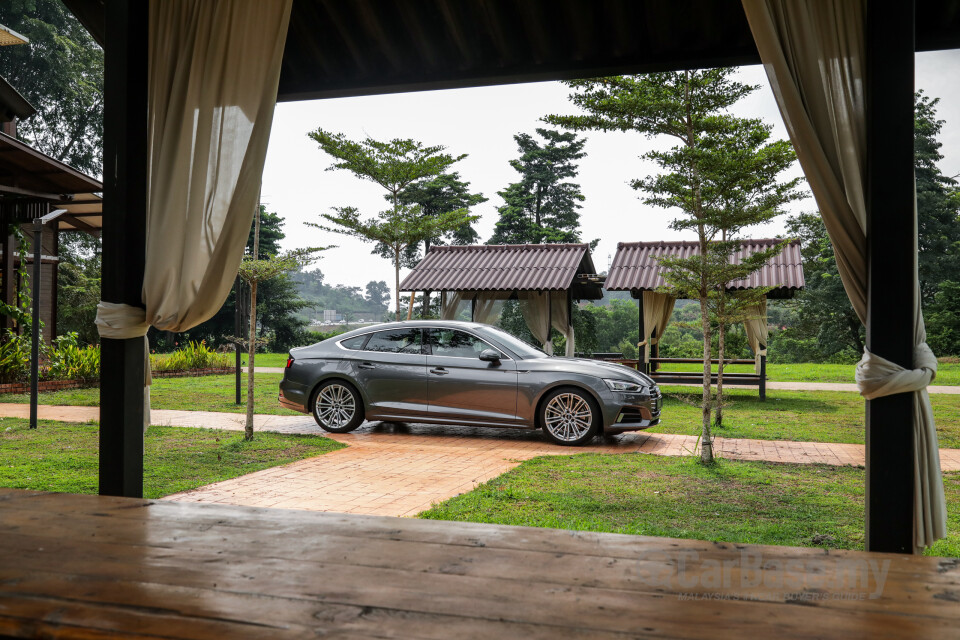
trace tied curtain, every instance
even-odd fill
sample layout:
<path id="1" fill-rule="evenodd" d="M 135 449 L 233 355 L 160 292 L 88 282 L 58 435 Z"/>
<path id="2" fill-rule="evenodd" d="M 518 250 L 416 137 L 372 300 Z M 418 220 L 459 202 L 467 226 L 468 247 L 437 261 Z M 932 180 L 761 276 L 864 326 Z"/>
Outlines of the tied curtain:
<path id="1" fill-rule="evenodd" d="M 487 292 L 479 292 L 474 295 L 473 301 L 473 321 L 485 324 L 492 324 L 498 319 L 501 314 L 504 302 L 511 296 L 510 292 L 498 291 L 489 291 Z"/>
<path id="2" fill-rule="evenodd" d="M 675 303 L 675 298 L 666 294 L 653 291 L 642 291 L 643 309 L 643 334 L 637 347 L 644 347 L 643 361 L 648 363 L 651 353 L 651 346 L 658 343 L 662 337 L 667 327 L 672 314 Z"/>
<path id="3" fill-rule="evenodd" d="M 531 291 L 518 291 L 521 313 L 534 338 L 543 345 L 544 350 L 549 354 L 553 354 L 553 345 L 549 338 L 550 329 L 552 324 L 551 315 L 552 311 L 549 292 Z"/>
<path id="4" fill-rule="evenodd" d="M 767 351 L 766 347 L 768 339 L 767 310 L 767 301 L 764 297 L 759 303 L 746 308 L 746 317 L 744 321 L 744 325 L 748 343 L 755 356 L 755 369 L 758 374 L 760 373 L 760 357 L 767 355 Z"/>
<path id="5" fill-rule="evenodd" d="M 551 301 L 551 322 L 553 327 L 565 337 L 565 357 L 574 357 L 575 353 L 575 339 L 574 330 L 570 313 L 570 292 L 554 292 L 550 295 Z"/>
<path id="6" fill-rule="evenodd" d="M 822 0 L 814 3 L 797 0 L 742 0 L 748 21 L 783 118 L 833 244 L 842 283 L 861 322 L 866 320 L 867 301 L 866 220 L 864 172 L 866 160 L 866 115 L 863 85 L 865 57 L 865 2 L 861 0 Z M 918 295 L 915 299 L 914 345 L 914 369 L 906 369 L 866 351 L 857 368 L 856 379 L 861 394 L 868 399 L 906 392 L 914 392 L 914 419 L 911 428 L 915 446 L 915 520 L 914 543 L 919 550 L 946 536 L 946 508 L 940 467 L 938 443 L 927 387 L 936 375 L 937 360 L 925 342 L 926 335 Z M 916 209 L 902 214 L 916 217 Z"/>
<path id="7" fill-rule="evenodd" d="M 212 317 L 225 301 L 237 274 L 255 211 L 271 126 L 292 0 L 155 0 L 150 3 L 148 138 L 148 189 L 145 269 L 142 296 L 145 308 L 102 302 L 98 305 L 97 324 L 101 337 L 116 339 L 143 337 L 151 325 L 166 331 L 182 332 Z M 145 387 L 145 421 L 149 420 L 149 387 Z"/>

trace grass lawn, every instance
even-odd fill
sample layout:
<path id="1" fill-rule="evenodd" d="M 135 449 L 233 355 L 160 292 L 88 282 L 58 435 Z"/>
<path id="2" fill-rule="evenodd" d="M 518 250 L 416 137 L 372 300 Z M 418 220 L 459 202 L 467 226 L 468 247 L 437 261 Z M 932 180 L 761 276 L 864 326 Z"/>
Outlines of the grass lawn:
<path id="1" fill-rule="evenodd" d="M 285 367 L 288 357 L 288 353 L 256 353 L 255 366 L 260 367 Z M 244 353 L 242 359 L 244 366 L 248 363 L 248 357 L 246 353 Z"/>
<path id="2" fill-rule="evenodd" d="M 714 429 L 714 434 L 723 437 L 849 443 L 864 444 L 864 401 L 859 394 L 851 392 L 792 391 L 768 390 L 766 402 L 760 402 L 756 389 L 742 388 L 724 390 L 728 404 L 724 412 L 724 428 Z M 700 391 L 691 387 L 664 387 L 664 407 L 660 424 L 650 430 L 665 433 L 700 435 Z M 960 395 L 935 394 L 931 398 L 941 448 L 960 448 Z"/>
<path id="3" fill-rule="evenodd" d="M 761 544 L 862 549 L 864 542 L 864 470 L 857 468 L 720 460 L 716 465 L 704 466 L 692 459 L 638 454 L 582 454 L 571 456 L 545 456 L 526 461 L 509 472 L 419 514 L 420 518 L 492 523 Z M 945 476 L 949 517 L 948 538 L 937 543 L 928 553 L 943 556 L 960 556 L 960 473 Z"/>
<path id="4" fill-rule="evenodd" d="M 821 382 L 854 383 L 854 377 L 855 365 L 825 364 L 773 364 L 767 363 L 767 376 L 770 381 L 787 382 Z M 938 367 L 938 373 L 934 385 L 960 385 L 960 364 L 941 362 Z M 702 371 L 702 364 L 668 364 L 661 367 L 665 370 L 674 371 Z M 755 371 L 753 365 L 730 365 L 724 368 L 726 372 L 737 373 L 751 373 Z M 716 365 L 712 368 L 716 372 Z"/>
<path id="5" fill-rule="evenodd" d="M 144 497 L 156 498 L 343 448 L 342 444 L 320 436 L 282 434 L 259 432 L 251 442 L 244 442 L 240 433 L 206 429 L 167 427 L 149 427 L 145 440 L 144 477 Z M 96 423 L 77 424 L 41 421 L 36 430 L 29 430 L 27 419 L 0 418 L 0 487 L 76 493 L 96 493 L 98 485 L 98 427 Z"/>
<path id="6" fill-rule="evenodd" d="M 155 378 L 151 387 L 151 408 L 156 409 L 168 409 L 246 413 L 245 404 L 235 405 L 235 377 L 230 375 L 181 378 Z M 255 374 L 255 411 L 259 414 L 282 415 L 304 415 L 278 406 L 278 386 L 283 374 Z M 98 388 L 88 388 L 39 393 L 39 404 L 82 406 L 99 406 L 100 396 Z M 0 403 L 29 403 L 29 394 L 0 394 Z M 246 377 L 244 373 L 241 394 L 244 404 L 246 396 Z"/>

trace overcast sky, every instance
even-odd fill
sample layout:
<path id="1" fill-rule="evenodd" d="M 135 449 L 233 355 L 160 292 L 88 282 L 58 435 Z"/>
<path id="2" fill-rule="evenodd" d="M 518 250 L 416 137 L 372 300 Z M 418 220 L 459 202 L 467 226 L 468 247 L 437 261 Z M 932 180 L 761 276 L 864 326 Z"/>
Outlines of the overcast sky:
<path id="1" fill-rule="evenodd" d="M 263 201 L 286 219 L 284 248 L 338 244 L 324 253 L 318 264 L 328 283 L 363 287 L 369 280 L 384 280 L 393 287 L 393 264 L 369 253 L 372 245 L 347 237 L 324 232 L 303 225 L 335 206 L 355 206 L 368 218 L 385 209 L 384 190 L 345 171 L 325 171 L 331 160 L 306 133 L 320 127 L 358 139 L 368 135 L 376 139 L 411 138 L 429 145 L 445 145 L 451 154 L 470 154 L 454 167 L 474 190 L 490 199 L 473 210 L 482 217 L 476 225 L 483 242 L 491 235 L 502 199 L 496 194 L 519 177 L 507 162 L 518 155 L 513 135 L 547 126 L 538 120 L 545 114 L 576 112 L 567 98 L 569 91 L 560 83 L 552 82 L 286 103 L 277 106 L 263 180 Z M 628 181 L 656 172 L 657 166 L 638 157 L 646 151 L 671 144 L 665 140 L 649 140 L 638 134 L 589 132 L 578 180 L 586 199 L 580 213 L 583 240 L 601 239 L 593 258 L 598 270 L 604 271 L 619 242 L 687 238 L 667 227 L 677 212 L 646 206 Z M 960 67 L 960 50 L 917 54 L 916 85 L 929 95 L 941 98 L 937 117 L 946 121 L 942 136 L 944 159 L 940 166 L 946 175 L 960 175 L 960 84 L 956 80 Z M 762 87 L 735 107 L 734 114 L 760 118 L 773 125 L 775 138 L 788 138 L 761 66 L 742 67 L 739 80 Z M 783 231 L 783 219 L 772 224 L 747 230 L 751 237 L 768 237 Z M 794 204 L 792 211 L 815 211 L 812 197 Z M 797 164 L 790 174 L 802 175 Z"/>

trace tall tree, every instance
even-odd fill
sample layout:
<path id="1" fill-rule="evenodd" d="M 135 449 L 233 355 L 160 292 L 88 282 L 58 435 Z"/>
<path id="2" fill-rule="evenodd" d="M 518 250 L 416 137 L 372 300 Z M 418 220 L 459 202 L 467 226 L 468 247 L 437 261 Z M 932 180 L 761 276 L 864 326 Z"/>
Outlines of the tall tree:
<path id="1" fill-rule="evenodd" d="M 401 194 L 414 183 L 439 176 L 465 155 L 453 156 L 444 152 L 444 146 L 427 146 L 410 139 L 395 139 L 384 142 L 368 137 L 358 142 L 347 139 L 344 134 L 332 133 L 319 129 L 308 134 L 335 161 L 327 170 L 348 170 L 359 178 L 373 182 L 386 190 L 392 207 L 380 213 L 378 217 L 362 220 L 356 207 L 336 207 L 333 214 L 320 215 L 334 226 L 312 223 L 307 224 L 328 231 L 352 236 L 383 245 L 387 250 L 395 268 L 395 309 L 397 320 L 401 318 L 400 306 L 399 275 L 404 256 L 409 247 L 454 231 L 479 219 L 463 208 L 428 216 L 423 215 L 419 206 L 404 204 L 401 200 Z"/>
<path id="2" fill-rule="evenodd" d="M 579 185 L 570 181 L 578 175 L 577 161 L 586 155 L 583 149 L 586 140 L 579 138 L 573 133 L 541 128 L 536 128 L 541 141 L 526 133 L 514 135 L 521 157 L 510 161 L 511 166 L 521 174 L 521 179 L 499 193 L 505 203 L 498 211 L 500 217 L 488 244 L 533 244 L 579 242 L 579 210 L 584 199 Z"/>
<path id="3" fill-rule="evenodd" d="M 37 114 L 18 124 L 18 136 L 50 156 L 94 176 L 100 176 L 102 164 L 103 92 L 103 52 L 86 30 L 59 0 L 4 0 L 0 5 L 0 23 L 26 36 L 31 42 L 26 45 L 0 47 L 0 67 L 3 77 L 37 109 Z"/>
<path id="4" fill-rule="evenodd" d="M 943 175 L 937 163 L 944 158 L 941 152 L 942 144 L 938 139 L 945 121 L 936 118 L 936 109 L 940 98 L 931 98 L 920 91 L 915 96 L 915 168 L 918 214 L 918 265 L 921 299 L 924 306 L 933 303 L 942 281 L 960 282 L 960 191 L 956 180 Z"/>
<path id="5" fill-rule="evenodd" d="M 641 156 L 657 163 L 664 172 L 631 181 L 632 187 L 645 193 L 644 203 L 679 210 L 682 216 L 671 221 L 672 229 L 696 232 L 700 255 L 690 258 L 675 258 L 661 261 L 672 295 L 693 298 L 700 302 L 704 340 L 703 369 L 701 461 L 713 461 L 711 421 L 714 400 L 711 387 L 711 300 L 722 294 L 726 278 L 730 276 L 727 266 L 732 243 L 721 242 L 724 228 L 745 227 L 748 220 L 734 221 L 733 205 L 747 208 L 753 217 L 777 215 L 780 204 L 793 197 L 796 181 L 778 182 L 777 174 L 793 161 L 792 151 L 786 142 L 767 142 L 770 130 L 759 121 L 733 117 L 727 109 L 757 88 L 733 80 L 734 69 L 725 68 L 572 81 L 567 83 L 575 92 L 569 98 L 585 115 L 548 115 L 544 121 L 576 131 L 595 129 L 606 130 L 637 131 L 648 137 L 664 136 L 675 139 L 676 145 L 666 151 L 651 151 Z M 744 191 L 738 202 L 732 201 L 737 191 Z"/>

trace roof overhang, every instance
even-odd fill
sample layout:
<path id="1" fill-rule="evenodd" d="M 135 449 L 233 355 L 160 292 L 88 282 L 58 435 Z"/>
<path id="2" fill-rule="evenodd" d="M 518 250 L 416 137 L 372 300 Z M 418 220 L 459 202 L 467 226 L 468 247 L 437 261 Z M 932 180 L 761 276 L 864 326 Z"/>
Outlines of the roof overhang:
<path id="1" fill-rule="evenodd" d="M 760 61 L 740 0 L 605 0 L 435 0 L 431 2 L 412 0 L 294 0 L 278 93 L 278 101 L 311 99 L 589 77 L 683 69 L 756 64 Z M 960 0 L 916 0 L 916 47 L 918 51 L 960 48 Z M 104 0 L 62 0 L 99 43 L 104 41 Z"/>
<path id="2" fill-rule="evenodd" d="M 67 200 L 64 196 L 76 194 L 98 192 L 104 188 L 101 182 L 49 156 L 10 136 L 0 133 L 0 197 L 25 197 L 47 199 L 54 201 Z"/>
<path id="3" fill-rule="evenodd" d="M 30 117 L 36 113 L 36 109 L 12 86 L 0 75 L 0 122 L 8 122 L 16 118 L 21 120 Z"/>

